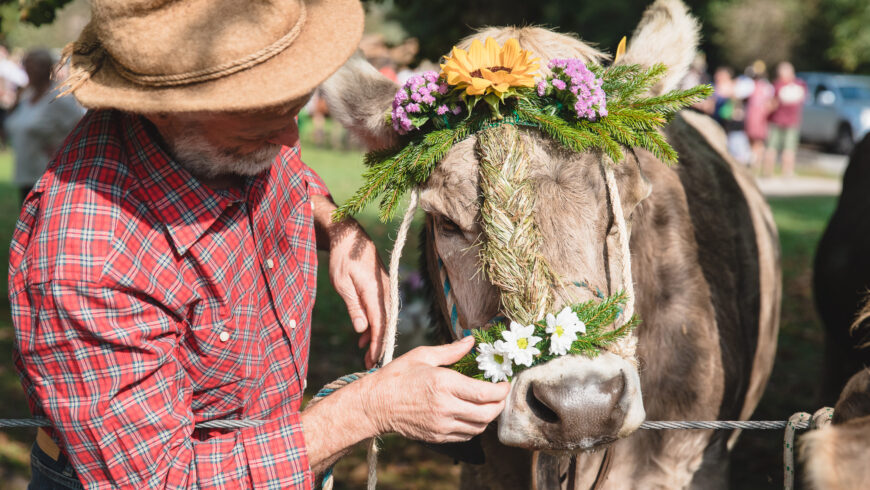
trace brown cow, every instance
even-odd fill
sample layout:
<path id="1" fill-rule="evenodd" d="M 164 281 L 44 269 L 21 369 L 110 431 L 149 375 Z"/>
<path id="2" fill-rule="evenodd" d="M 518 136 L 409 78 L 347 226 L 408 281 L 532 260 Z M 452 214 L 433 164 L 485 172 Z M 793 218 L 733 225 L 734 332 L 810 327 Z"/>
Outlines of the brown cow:
<path id="1" fill-rule="evenodd" d="M 724 431 L 635 431 L 646 417 L 655 420 L 748 419 L 759 400 L 772 367 L 779 316 L 780 282 L 778 242 L 769 209 L 750 177 L 726 155 L 723 132 L 707 116 L 685 111 L 664 132 L 680 156 L 679 166 L 669 168 L 647 151 L 630 151 L 615 170 L 619 196 L 629 228 L 633 278 L 642 325 L 637 330 L 637 359 L 628 351 L 612 350 L 593 359 L 567 355 L 515 375 L 508 404 L 496 425 L 479 438 L 485 462 L 478 466 L 464 465 L 461 488 L 497 489 L 562 486 L 587 489 L 598 475 L 607 450 L 610 472 L 597 488 L 727 488 L 727 458 L 737 434 Z M 541 234 L 540 252 L 564 283 L 579 285 L 552 292 L 560 304 L 591 299 L 596 288 L 610 295 L 623 286 L 615 251 L 614 219 L 598 153 L 573 154 L 532 128 L 503 126 L 505 143 L 523 145 L 535 191 L 535 222 Z M 421 191 L 430 238 L 423 245 L 431 280 L 440 284 L 435 261 L 440 258 L 450 277 L 462 325 L 480 327 L 499 314 L 500 292 L 479 272 L 479 160 L 482 150 L 479 134 L 453 146 Z M 695 55 L 699 25 L 678 0 L 659 0 L 648 9 L 619 63 L 666 64 L 670 72 L 651 92 L 662 93 L 675 88 Z M 397 87 L 356 59 L 323 86 L 333 114 L 375 149 L 393 145 L 396 137 L 383 121 Z M 538 28 L 489 28 L 472 38 L 518 39 L 521 46 L 541 58 L 542 67 L 552 58 L 578 58 L 596 64 L 607 57 L 573 37 Z M 442 316 L 441 329 L 450 331 Z"/>

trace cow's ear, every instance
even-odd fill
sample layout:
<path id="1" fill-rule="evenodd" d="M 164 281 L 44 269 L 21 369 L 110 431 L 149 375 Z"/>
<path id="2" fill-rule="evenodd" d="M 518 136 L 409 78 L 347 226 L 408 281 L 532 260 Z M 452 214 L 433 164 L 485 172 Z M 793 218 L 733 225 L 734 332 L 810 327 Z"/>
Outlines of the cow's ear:
<path id="1" fill-rule="evenodd" d="M 617 60 L 615 64 L 638 64 L 642 66 L 649 67 L 657 63 L 663 63 L 668 69 L 667 73 L 650 91 L 650 95 L 659 95 L 674 89 L 687 73 L 690 65 L 695 58 L 699 41 L 699 23 L 688 11 L 687 7 L 679 0 L 657 0 L 645 12 L 629 41 L 626 53 Z"/>
<path id="2" fill-rule="evenodd" d="M 380 73 L 358 53 L 357 53 L 331 77 L 321 85 L 320 90 L 329 108 L 331 116 L 359 137 L 370 150 L 380 149 L 394 146 L 397 141 L 397 134 L 387 122 L 386 117 L 398 88 L 396 84 Z"/>

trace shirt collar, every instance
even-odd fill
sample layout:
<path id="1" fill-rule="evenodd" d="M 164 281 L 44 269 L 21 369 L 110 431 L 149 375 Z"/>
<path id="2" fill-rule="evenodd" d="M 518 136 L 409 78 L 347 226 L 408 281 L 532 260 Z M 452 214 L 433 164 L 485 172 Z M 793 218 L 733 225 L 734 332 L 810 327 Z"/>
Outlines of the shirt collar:
<path id="1" fill-rule="evenodd" d="M 209 229 L 227 208 L 245 200 L 244 192 L 237 190 L 218 192 L 201 183 L 169 155 L 162 147 L 162 141 L 156 129 L 142 115 L 124 114 L 127 124 L 122 124 L 126 131 L 126 141 L 130 165 L 140 180 L 140 185 L 165 225 L 172 244 L 179 255 L 184 255 Z M 250 187 L 252 182 L 266 177 L 262 176 L 252 179 L 248 178 L 246 187 Z"/>

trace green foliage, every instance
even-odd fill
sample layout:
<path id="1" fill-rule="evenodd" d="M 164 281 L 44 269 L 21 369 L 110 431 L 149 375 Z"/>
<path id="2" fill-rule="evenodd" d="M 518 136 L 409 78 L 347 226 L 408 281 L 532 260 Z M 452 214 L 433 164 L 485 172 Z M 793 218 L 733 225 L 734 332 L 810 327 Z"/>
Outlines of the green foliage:
<path id="1" fill-rule="evenodd" d="M 397 204 L 405 192 L 424 183 L 453 145 L 477 131 L 500 124 L 517 124 L 536 128 L 574 152 L 600 150 L 617 163 L 624 159 L 623 148 L 644 148 L 669 165 L 676 162 L 678 156 L 659 131 L 678 110 L 712 95 L 712 87 L 704 85 L 651 97 L 644 96 L 666 73 L 665 65 L 657 64 L 647 69 L 634 65 L 604 67 L 596 66 L 589 67 L 602 81 L 602 86 L 607 96 L 608 115 L 594 121 L 585 119 L 578 120 L 572 110 L 551 97 L 541 97 L 531 88 L 518 88 L 502 99 L 494 97 L 478 105 L 479 98 L 465 101 L 466 113 L 458 115 L 447 115 L 429 120 L 423 127 L 410 133 L 398 147 L 368 154 L 365 161 L 368 168 L 364 175 L 365 185 L 336 211 L 334 219 L 338 220 L 358 212 L 369 203 L 381 195 L 380 218 L 385 221 L 393 216 Z"/>
<path id="2" fill-rule="evenodd" d="M 619 292 L 613 296 L 605 298 L 599 302 L 591 301 L 573 305 L 572 309 L 586 326 L 586 332 L 577 337 L 567 354 L 582 355 L 592 358 L 596 357 L 602 349 L 629 334 L 640 323 L 636 315 L 616 329 L 608 329 L 620 316 L 626 301 L 625 292 Z M 514 375 L 526 369 L 549 361 L 557 357 L 549 352 L 550 342 L 545 321 L 541 320 L 535 323 L 535 335 L 544 339 L 535 346 L 542 352 L 529 367 L 513 364 Z M 472 351 L 450 367 L 460 373 L 473 378 L 484 380 L 483 374 L 478 368 L 476 359 L 477 353 Z M 491 343 L 502 339 L 502 332 L 509 328 L 502 322 L 498 322 L 488 328 L 471 330 L 477 345 L 484 343 Z"/>

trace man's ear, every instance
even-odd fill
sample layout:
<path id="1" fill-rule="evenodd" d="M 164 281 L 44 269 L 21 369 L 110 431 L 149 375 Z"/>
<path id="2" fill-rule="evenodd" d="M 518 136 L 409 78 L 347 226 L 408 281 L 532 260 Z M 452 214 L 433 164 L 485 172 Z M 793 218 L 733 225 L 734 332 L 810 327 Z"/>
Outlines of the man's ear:
<path id="1" fill-rule="evenodd" d="M 393 146 L 398 142 L 397 134 L 386 121 L 386 116 L 391 108 L 392 102 L 399 86 L 380 73 L 358 53 L 357 53 L 331 77 L 322 84 L 320 88 L 329 108 L 331 115 L 344 126 L 363 140 L 369 150 L 375 150 Z"/>

